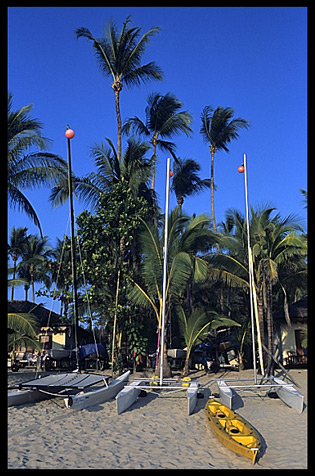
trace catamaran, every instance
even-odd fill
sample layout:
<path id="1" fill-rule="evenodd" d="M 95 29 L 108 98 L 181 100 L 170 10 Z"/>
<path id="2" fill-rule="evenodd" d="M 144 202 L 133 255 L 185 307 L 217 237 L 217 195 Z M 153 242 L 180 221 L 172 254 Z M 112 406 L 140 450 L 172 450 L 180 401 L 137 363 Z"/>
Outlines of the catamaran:
<path id="1" fill-rule="evenodd" d="M 170 181 L 170 157 L 167 160 L 166 185 L 165 216 L 164 239 L 163 270 L 162 299 L 162 309 L 160 349 L 160 376 L 154 376 L 150 379 L 146 378 L 137 379 L 124 387 L 116 396 L 117 413 L 120 414 L 126 410 L 136 402 L 142 390 L 146 391 L 149 390 L 153 391 L 160 390 L 178 391 L 182 390 L 186 391 L 187 400 L 188 416 L 192 413 L 196 405 L 199 385 L 197 380 L 193 380 L 189 378 L 177 379 L 164 379 L 163 375 L 164 363 L 164 347 L 165 325 L 166 293 L 167 269 L 168 226 L 169 195 Z"/>
<path id="2" fill-rule="evenodd" d="M 256 292 L 254 282 L 253 264 L 250 240 L 249 214 L 248 197 L 247 170 L 247 157 L 245 153 L 243 166 L 239 167 L 240 172 L 244 172 L 245 190 L 245 201 L 247 229 L 248 261 L 248 266 L 250 294 L 250 310 L 252 334 L 252 348 L 254 375 L 254 379 L 218 379 L 217 383 L 222 403 L 231 409 L 233 408 L 234 398 L 236 395 L 236 389 L 240 389 L 244 390 L 249 389 L 263 390 L 265 389 L 274 390 L 281 400 L 289 406 L 302 413 L 304 404 L 304 396 L 290 383 L 286 383 L 281 379 L 273 376 L 265 377 L 265 373 L 263 365 L 262 350 L 264 349 L 270 356 L 281 368 L 285 375 L 289 374 L 282 365 L 269 351 L 261 341 L 259 327 Z M 261 372 L 264 376 L 259 384 L 257 381 L 256 356 L 255 335 L 255 323 L 256 323 L 258 347 Z M 293 381 L 292 377 L 289 378 Z"/>
<path id="3" fill-rule="evenodd" d="M 68 153 L 68 180 L 71 235 L 71 256 L 73 295 L 74 313 L 74 329 L 76 345 L 75 347 L 77 367 L 74 372 L 56 374 L 30 380 L 19 385 L 19 387 L 8 392 L 8 406 L 37 402 L 46 398 L 53 397 L 60 397 L 64 398 L 66 408 L 79 410 L 92 405 L 103 403 L 115 397 L 128 381 L 130 371 L 127 371 L 117 378 L 109 382 L 110 375 L 97 375 L 89 373 L 80 373 L 79 368 L 79 349 L 77 344 L 78 324 L 78 304 L 76 272 L 75 246 L 74 235 L 74 213 L 72 187 L 71 156 L 70 141 L 74 136 L 74 131 L 68 127 L 66 132 Z M 98 356 L 98 348 L 95 342 L 95 351 Z"/>

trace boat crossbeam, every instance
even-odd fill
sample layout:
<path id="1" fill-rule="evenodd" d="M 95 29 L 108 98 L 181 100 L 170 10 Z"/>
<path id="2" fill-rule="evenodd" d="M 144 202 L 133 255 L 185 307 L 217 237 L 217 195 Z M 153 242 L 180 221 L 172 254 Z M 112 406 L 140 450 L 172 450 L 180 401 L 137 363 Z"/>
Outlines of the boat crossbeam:
<path id="1" fill-rule="evenodd" d="M 136 389 L 146 389 L 146 390 L 150 389 L 154 390 L 158 389 L 162 389 L 166 390 L 170 389 L 184 390 L 188 390 L 189 387 L 175 386 L 157 385 L 137 385 Z M 125 388 L 131 388 L 133 389 L 135 387 L 128 385 L 126 385 Z"/>
<path id="2" fill-rule="evenodd" d="M 228 385 L 228 388 L 243 388 L 245 389 L 265 387 L 282 387 L 293 386 L 289 384 L 253 384 L 251 385 Z"/>

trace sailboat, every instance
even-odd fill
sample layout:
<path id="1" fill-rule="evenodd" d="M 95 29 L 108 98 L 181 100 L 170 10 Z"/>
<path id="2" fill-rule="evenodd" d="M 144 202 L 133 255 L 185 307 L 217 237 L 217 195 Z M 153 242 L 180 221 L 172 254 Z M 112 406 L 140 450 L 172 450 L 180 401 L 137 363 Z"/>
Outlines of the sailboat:
<path id="1" fill-rule="evenodd" d="M 166 188 L 165 213 L 164 242 L 163 271 L 162 308 L 162 317 L 161 322 L 162 324 L 160 336 L 160 377 L 154 375 L 151 379 L 145 378 L 137 379 L 124 387 L 116 396 L 116 406 L 118 415 L 122 413 L 135 403 L 142 390 L 186 390 L 188 416 L 192 413 L 196 405 L 199 385 L 198 381 L 186 377 L 181 380 L 163 378 L 164 354 L 165 317 L 166 297 L 167 265 L 168 224 L 169 197 L 170 177 L 170 158 L 167 159 Z"/>
<path id="2" fill-rule="evenodd" d="M 247 154 L 243 155 L 243 164 L 238 170 L 242 173 L 244 172 L 246 216 L 247 230 L 248 262 L 249 283 L 250 297 L 250 309 L 252 336 L 252 349 L 254 377 L 253 379 L 218 379 L 217 383 L 222 403 L 230 409 L 233 409 L 233 401 L 236 393 L 234 389 L 242 389 L 244 390 L 254 388 L 257 390 L 263 390 L 265 389 L 274 390 L 282 401 L 292 408 L 296 409 L 300 414 L 303 410 L 304 404 L 304 396 L 290 383 L 286 383 L 281 379 L 273 376 L 265 377 L 265 373 L 263 365 L 262 350 L 264 349 L 270 356 L 281 368 L 285 375 L 289 374 L 279 361 L 268 350 L 261 340 L 260 335 L 258 318 L 257 301 L 254 279 L 253 263 L 252 252 L 250 244 L 249 206 L 248 201 L 247 166 Z M 259 384 L 257 381 L 256 356 L 255 335 L 255 322 L 256 324 L 258 348 L 261 372 L 264 376 Z M 254 383 L 241 383 L 250 381 L 254 380 Z M 231 384 L 226 382 L 233 382 Z M 292 377 L 289 378 L 293 381 Z"/>
<path id="3" fill-rule="evenodd" d="M 110 399 L 114 398 L 127 382 L 131 371 L 127 371 L 117 378 L 109 382 L 110 375 L 98 375 L 79 372 L 78 344 L 76 346 L 77 366 L 75 371 L 68 373 L 63 373 L 46 376 L 42 378 L 36 378 L 20 384 L 18 388 L 8 393 L 8 406 L 34 402 L 51 397 L 63 397 L 64 399 L 66 408 L 79 410 L 92 405 L 103 403 Z M 71 256 L 73 291 L 74 313 L 74 322 L 75 340 L 77 344 L 78 322 L 78 302 L 76 276 L 75 243 L 74 238 L 74 213 L 72 187 L 71 156 L 70 141 L 75 135 L 74 131 L 67 126 L 66 132 L 68 151 L 68 179 L 71 234 Z M 97 345 L 95 344 L 97 354 Z"/>

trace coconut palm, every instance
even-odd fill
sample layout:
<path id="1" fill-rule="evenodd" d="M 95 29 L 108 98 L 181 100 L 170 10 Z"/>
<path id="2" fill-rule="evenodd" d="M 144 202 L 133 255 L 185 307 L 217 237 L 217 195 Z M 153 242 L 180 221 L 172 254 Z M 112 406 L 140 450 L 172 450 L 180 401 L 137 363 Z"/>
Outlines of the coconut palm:
<path id="1" fill-rule="evenodd" d="M 190 127 L 192 120 L 192 115 L 187 111 L 179 111 L 182 107 L 182 103 L 173 95 L 169 93 L 162 95 L 159 93 L 151 93 L 147 98 L 148 105 L 145 110 L 146 118 L 145 124 L 137 117 L 129 118 L 124 122 L 123 131 L 128 134 L 132 131 L 149 138 L 153 148 L 153 153 L 152 158 L 153 162 L 152 167 L 152 188 L 154 191 L 155 185 L 155 174 L 156 154 L 157 146 L 162 150 L 167 151 L 174 156 L 175 144 L 164 140 L 182 132 L 191 137 L 192 130 Z"/>
<path id="2" fill-rule="evenodd" d="M 183 159 L 177 158 L 174 164 L 174 174 L 172 179 L 171 190 L 175 193 L 180 213 L 182 213 L 182 209 L 184 198 L 188 197 L 200 192 L 205 189 L 210 187 L 210 179 L 200 179 L 198 173 L 200 170 L 200 166 L 197 162 L 192 159 Z"/>
<path id="3" fill-rule="evenodd" d="M 80 178 L 73 175 L 73 189 L 77 198 L 94 209 L 98 204 L 101 194 L 111 191 L 114 184 L 122 180 L 127 181 L 135 194 L 145 195 L 149 202 L 153 200 L 149 188 L 149 181 L 151 166 L 150 161 L 145 156 L 149 148 L 149 144 L 142 142 L 132 137 L 127 140 L 127 147 L 124 153 L 121 161 L 119 161 L 117 152 L 113 144 L 109 138 L 106 138 L 107 143 L 95 144 L 91 147 L 91 156 L 94 160 L 97 171 Z M 53 188 L 49 199 L 55 207 L 64 203 L 68 200 L 68 180 L 61 180 L 58 185 Z"/>
<path id="4" fill-rule="evenodd" d="M 38 320 L 34 314 L 32 313 L 36 306 L 27 313 L 13 312 L 8 312 L 7 317 L 8 339 L 8 349 L 15 351 L 19 346 L 24 345 L 30 345 L 34 348 L 40 349 L 40 345 L 37 338 L 38 333 L 39 329 L 39 324 Z"/>
<path id="5" fill-rule="evenodd" d="M 12 105 L 12 94 L 8 93 L 8 167 L 7 171 L 8 189 L 8 197 L 9 205 L 13 208 L 24 211 L 39 229 L 42 237 L 42 232 L 40 222 L 35 210 L 23 192 L 24 189 L 31 189 L 40 187 L 42 185 L 51 186 L 55 185 L 60 178 L 66 176 L 67 172 L 67 164 L 60 156 L 42 151 L 48 147 L 49 141 L 40 134 L 43 127 L 38 120 L 30 117 L 29 114 L 32 108 L 32 105 L 25 106 L 17 111 L 11 111 Z M 40 152 L 30 152 L 33 147 L 39 148 Z"/>
<path id="6" fill-rule="evenodd" d="M 256 211 L 251 207 L 250 239 L 252 248 L 254 275 L 253 284 L 256 290 L 258 305 L 258 314 L 261 338 L 264 342 L 264 320 L 267 325 L 268 349 L 273 354 L 273 320 L 272 316 L 273 294 L 274 285 L 279 284 L 284 296 L 284 309 L 286 301 L 286 283 L 283 278 L 288 274 L 283 272 L 289 268 L 291 272 L 298 273 L 297 264 L 306 254 L 306 246 L 304 238 L 297 233 L 302 231 L 298 220 L 293 214 L 281 219 L 280 213 L 272 217 L 275 208 L 266 207 Z M 210 260 L 213 266 L 230 273 L 231 283 L 236 276 L 245 283 L 248 278 L 248 262 L 247 241 L 246 220 L 238 211 L 228 211 L 229 233 L 220 234 L 217 239 L 221 247 L 228 251 L 212 256 Z M 300 267 L 301 275 L 306 273 L 305 267 Z M 234 219 L 234 233 L 231 233 L 231 227 Z M 287 319 L 289 315 L 285 312 Z"/>
<path id="7" fill-rule="evenodd" d="M 171 300 L 184 294 L 188 279 L 192 276 L 195 282 L 199 282 L 205 279 L 207 275 L 207 263 L 196 253 L 200 250 L 208 249 L 212 237 L 209 231 L 209 218 L 205 215 L 201 215 L 192 219 L 186 216 L 181 216 L 177 207 L 171 213 L 169 220 L 167 281 L 166 286 L 166 300 L 167 304 L 165 320 L 167 327 Z M 163 231 L 149 223 L 143 222 L 144 230 L 140 236 L 141 249 L 142 255 L 141 282 L 136 282 L 132 280 L 133 288 L 129 296 L 133 302 L 153 310 L 157 320 L 157 324 L 161 329 L 162 309 L 162 303 L 163 297 L 161 292 L 163 271 L 163 254 L 164 236 Z M 166 354 L 166 345 L 164 350 Z M 184 228 L 184 232 L 180 231 Z"/>
<path id="8" fill-rule="evenodd" d="M 211 156 L 211 164 L 210 168 L 211 178 L 211 209 L 213 225 L 214 230 L 216 231 L 216 226 L 214 204 L 214 155 L 219 150 L 223 150 L 229 153 L 228 145 L 231 141 L 239 137 L 238 131 L 242 128 L 248 128 L 250 124 L 247 120 L 240 118 L 232 119 L 234 114 L 234 109 L 229 107 L 225 108 L 218 106 L 215 110 L 210 106 L 206 106 L 203 110 L 201 116 L 201 127 L 200 132 L 206 142 L 209 143 L 209 148 Z"/>
<path id="9" fill-rule="evenodd" d="M 11 231 L 10 237 L 10 241 L 8 245 L 8 253 L 11 257 L 13 261 L 13 268 L 12 272 L 13 276 L 13 283 L 17 275 L 16 274 L 17 262 L 18 258 L 23 255 L 23 250 L 25 249 L 27 237 L 26 233 L 28 228 L 19 227 L 16 230 L 14 226 Z M 12 290 L 11 299 L 12 301 L 14 298 L 14 286 L 12 286 Z"/>
<path id="10" fill-rule="evenodd" d="M 48 289 L 51 283 L 48 271 L 49 270 L 48 263 L 49 259 L 54 256 L 54 251 L 48 245 L 49 238 L 45 235 L 42 239 L 37 235 L 29 235 L 26 241 L 26 245 L 23 251 L 22 257 L 22 261 L 18 264 L 17 269 L 19 277 L 27 279 L 32 290 L 32 302 L 35 302 L 35 281 L 43 281 Z"/>
<path id="11" fill-rule="evenodd" d="M 183 376 L 188 375 L 189 367 L 189 361 L 192 348 L 197 341 L 207 336 L 210 331 L 221 326 L 230 326 L 228 327 L 236 326 L 241 327 L 241 325 L 235 321 L 217 313 L 218 312 L 202 309 L 195 310 L 188 318 L 182 306 L 178 305 L 176 308 L 179 319 L 180 328 L 186 344 L 186 357 L 183 372 Z"/>
<path id="12" fill-rule="evenodd" d="M 160 27 L 154 27 L 149 30 L 139 39 L 141 28 L 137 27 L 130 28 L 129 24 L 131 20 L 129 15 L 124 22 L 121 32 L 119 33 L 113 20 L 110 20 L 108 27 L 104 37 L 98 39 L 94 38 L 89 30 L 83 27 L 76 29 L 75 33 L 77 38 L 83 37 L 93 41 L 93 47 L 102 72 L 107 76 L 111 76 L 113 81 L 112 86 L 115 96 L 115 103 L 117 122 L 117 152 L 118 160 L 121 160 L 121 125 L 120 102 L 120 93 L 124 84 L 128 87 L 140 84 L 154 79 L 158 80 L 162 80 L 162 72 L 155 62 L 151 62 L 141 66 L 141 60 L 145 52 L 145 47 L 149 42 L 151 37 L 159 32 Z"/>

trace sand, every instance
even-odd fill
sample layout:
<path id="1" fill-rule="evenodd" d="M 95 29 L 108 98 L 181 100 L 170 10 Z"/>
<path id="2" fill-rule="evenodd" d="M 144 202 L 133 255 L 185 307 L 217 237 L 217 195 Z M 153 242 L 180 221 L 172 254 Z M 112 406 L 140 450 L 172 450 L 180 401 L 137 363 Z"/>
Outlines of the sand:
<path id="1" fill-rule="evenodd" d="M 146 397 L 141 398 L 126 412 L 117 416 L 115 399 L 79 412 L 64 408 L 62 399 L 53 399 L 31 404 L 8 408 L 8 468 L 43 469 L 307 469 L 307 370 L 290 370 L 290 374 L 301 387 L 299 389 L 305 398 L 305 406 L 301 415 L 277 399 L 271 399 L 263 392 L 250 391 L 240 393 L 243 403 L 236 411 L 246 419 L 257 429 L 262 439 L 262 451 L 255 466 L 246 458 L 237 455 L 223 446 L 213 435 L 205 416 L 204 408 L 210 391 L 218 393 L 216 380 L 224 375 L 225 378 L 249 378 L 254 374 L 251 370 L 239 372 L 221 372 L 207 375 L 201 370 L 193 375 L 203 387 L 204 399 L 198 399 L 196 408 L 191 416 L 187 416 L 187 404 L 184 392 L 176 393 L 164 392 L 159 396 L 148 393 Z M 9 384 L 21 380 L 28 380 L 34 376 L 20 371 L 16 374 L 9 373 Z M 282 378 L 284 373 L 276 371 Z"/>

